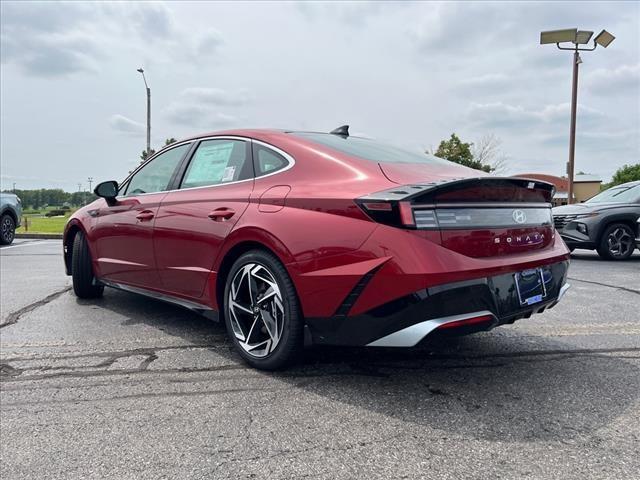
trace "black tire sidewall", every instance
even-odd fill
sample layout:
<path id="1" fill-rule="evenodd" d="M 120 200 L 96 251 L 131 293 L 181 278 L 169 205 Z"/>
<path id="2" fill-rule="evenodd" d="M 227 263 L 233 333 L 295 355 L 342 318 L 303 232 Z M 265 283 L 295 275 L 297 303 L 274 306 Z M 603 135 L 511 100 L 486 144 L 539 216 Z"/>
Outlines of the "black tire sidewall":
<path id="1" fill-rule="evenodd" d="M 0 219 L 0 228 L 4 223 L 7 219 L 11 222 L 12 229 L 11 227 L 11 239 L 5 239 L 0 229 L 0 233 L 0 244 L 4 245 L 8 245 L 12 243 L 15 237 L 15 232 L 16 224 L 12 217 L 8 214 L 4 214 Z"/>
<path id="2" fill-rule="evenodd" d="M 279 260 L 271 254 L 260 250 L 253 250 L 244 254 L 236 260 L 226 278 L 224 296 L 222 300 L 225 324 L 228 334 L 236 350 L 247 363 L 254 367 L 265 370 L 274 370 L 279 369 L 293 362 L 299 354 L 303 345 L 303 320 L 294 286 L 285 268 Z M 254 263 L 259 264 L 268 269 L 276 281 L 281 291 L 285 314 L 285 322 L 281 339 L 273 352 L 262 358 L 252 356 L 241 347 L 233 332 L 230 322 L 227 303 L 232 281 L 239 270 L 248 263 Z"/>
<path id="3" fill-rule="evenodd" d="M 80 231 L 75 236 L 73 244 L 72 259 L 72 280 L 74 292 L 79 298 L 94 298 L 102 296 L 104 285 L 96 285 L 92 262 L 91 254 L 84 233 Z"/>
<path id="4" fill-rule="evenodd" d="M 628 225 L 621 223 L 616 223 L 608 226 L 604 231 L 599 243 L 598 250 L 599 255 L 606 259 L 613 260 L 624 260 L 629 258 L 633 253 L 635 249 L 632 243 L 632 247 L 626 255 L 622 256 L 616 256 L 612 255 L 609 249 L 608 242 L 608 238 L 612 231 L 618 228 L 622 228 L 626 230 L 633 239 L 634 233 L 632 229 Z"/>

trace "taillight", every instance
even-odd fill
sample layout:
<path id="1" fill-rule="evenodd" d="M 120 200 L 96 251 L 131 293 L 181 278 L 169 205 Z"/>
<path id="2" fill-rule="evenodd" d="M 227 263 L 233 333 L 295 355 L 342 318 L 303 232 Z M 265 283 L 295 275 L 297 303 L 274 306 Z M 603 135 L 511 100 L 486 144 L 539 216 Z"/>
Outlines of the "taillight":
<path id="1" fill-rule="evenodd" d="M 415 228 L 415 223 L 413 215 L 413 211 L 410 202 L 394 201 L 374 201 L 359 199 L 355 201 L 371 219 L 379 223 L 404 228 Z"/>

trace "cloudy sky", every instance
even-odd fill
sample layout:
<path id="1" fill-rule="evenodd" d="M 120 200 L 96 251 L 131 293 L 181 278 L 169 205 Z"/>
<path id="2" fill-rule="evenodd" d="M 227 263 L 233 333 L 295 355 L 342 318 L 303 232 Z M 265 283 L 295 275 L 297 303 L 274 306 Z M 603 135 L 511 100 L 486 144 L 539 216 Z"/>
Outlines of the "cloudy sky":
<path id="1" fill-rule="evenodd" d="M 571 53 L 538 44 L 540 30 L 576 27 L 597 32 L 604 27 L 618 37 L 610 47 L 584 54 L 580 80 L 576 169 L 597 174 L 607 181 L 619 165 L 640 162 L 640 3 L 519 2 L 323 3 L 187 3 L 47 3 L 1 2 L 1 188 L 58 187 L 73 191 L 90 176 L 97 180 L 120 179 L 136 164 L 145 144 L 145 90 L 136 68 L 144 66 L 152 91 L 152 145 L 159 146 L 164 139 L 235 127 L 275 127 L 326 131 L 347 122 L 353 131 L 416 149 L 433 148 L 453 131 L 469 142 L 490 134 L 498 136 L 509 159 L 509 173 L 536 172 L 563 174 L 568 147 Z"/>

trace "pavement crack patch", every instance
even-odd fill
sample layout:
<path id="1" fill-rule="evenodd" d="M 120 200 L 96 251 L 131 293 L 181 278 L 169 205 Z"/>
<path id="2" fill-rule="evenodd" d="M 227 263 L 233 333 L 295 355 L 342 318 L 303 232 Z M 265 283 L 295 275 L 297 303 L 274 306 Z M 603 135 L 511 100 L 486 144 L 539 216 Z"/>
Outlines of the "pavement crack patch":
<path id="1" fill-rule="evenodd" d="M 67 292 L 71 290 L 70 286 L 49 295 L 41 300 L 37 301 L 9 314 L 4 322 L 0 324 L 0 329 L 10 325 L 17 323 L 22 316 L 32 311 L 49 303 L 62 295 Z"/>
<path id="2" fill-rule="evenodd" d="M 150 352 L 152 353 L 149 353 L 146 359 L 145 359 L 140 363 L 139 370 L 147 370 L 148 366 L 154 361 L 158 359 L 158 357 L 154 352 Z"/>
<path id="3" fill-rule="evenodd" d="M 12 367 L 10 364 L 6 363 L 0 363 L 0 377 L 15 377 L 19 376 L 22 372 L 22 370 Z"/>
<path id="4" fill-rule="evenodd" d="M 8 382 L 45 380 L 63 377 L 82 378 L 91 377 L 131 375 L 136 374 L 164 374 L 187 373 L 215 372 L 231 370 L 247 370 L 246 366 L 232 364 L 212 367 L 194 368 L 181 367 L 153 370 L 142 369 L 138 368 L 132 369 L 110 370 L 88 370 L 82 371 L 76 370 L 59 371 L 51 373 L 23 375 L 19 378 L 0 377 L 3 383 Z"/>
<path id="5" fill-rule="evenodd" d="M 622 290 L 627 292 L 634 293 L 640 295 L 640 290 L 633 289 L 631 288 L 614 285 L 588 280 L 584 280 L 572 277 L 568 277 L 569 280 L 581 282 L 611 288 Z"/>

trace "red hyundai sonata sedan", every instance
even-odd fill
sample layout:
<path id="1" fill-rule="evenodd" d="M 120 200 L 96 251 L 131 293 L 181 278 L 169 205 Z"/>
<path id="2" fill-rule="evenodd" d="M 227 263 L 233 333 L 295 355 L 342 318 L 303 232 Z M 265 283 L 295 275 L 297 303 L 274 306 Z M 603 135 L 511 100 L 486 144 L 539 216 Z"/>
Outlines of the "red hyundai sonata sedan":
<path id="1" fill-rule="evenodd" d="M 64 260 L 77 297 L 99 297 L 107 285 L 171 302 L 223 319 L 237 351 L 249 364 L 262 369 L 278 369 L 293 361 L 307 343 L 411 348 L 433 332 L 472 333 L 531 316 L 555 305 L 567 289 L 568 250 L 554 229 L 551 213 L 552 185 L 538 180 L 493 177 L 432 156 L 412 153 L 369 139 L 351 136 L 346 125 L 330 133 L 266 130 L 235 130 L 195 137 L 165 147 L 121 182 L 103 182 L 95 188 L 99 199 L 74 213 L 64 231 Z"/>

